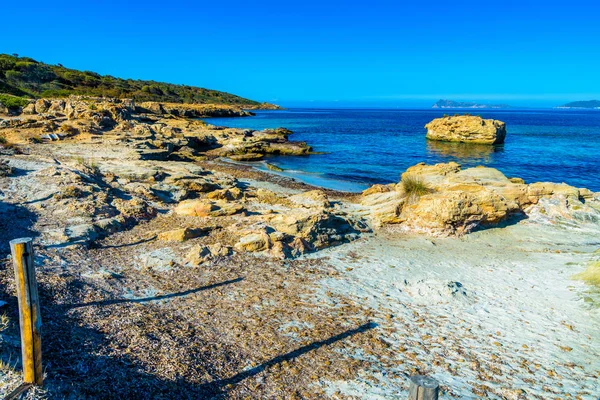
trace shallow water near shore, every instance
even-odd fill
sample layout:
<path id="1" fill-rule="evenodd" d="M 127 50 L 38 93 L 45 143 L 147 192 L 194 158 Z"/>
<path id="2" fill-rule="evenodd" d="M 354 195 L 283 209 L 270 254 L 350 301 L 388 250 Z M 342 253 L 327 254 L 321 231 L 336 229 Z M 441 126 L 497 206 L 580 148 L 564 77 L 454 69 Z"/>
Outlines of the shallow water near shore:
<path id="1" fill-rule="evenodd" d="M 267 161 L 286 170 L 286 175 L 311 184 L 332 189 L 357 192 L 375 183 L 397 182 L 401 173 L 408 167 L 420 162 L 433 163 L 456 161 L 465 167 L 484 165 L 498 169 L 508 176 L 524 178 L 527 183 L 538 181 L 562 182 L 600 192 L 600 112 L 596 110 L 533 109 L 487 110 L 383 109 L 290 109 L 279 111 L 257 111 L 256 116 L 248 118 L 213 118 L 208 120 L 211 124 L 254 129 L 285 127 L 295 131 L 290 140 L 307 142 L 318 152 L 326 153 L 300 157 L 269 157 Z M 505 144 L 492 146 L 460 144 L 426 141 L 424 124 L 435 118 L 465 112 L 505 121 L 508 133 Z M 264 169 L 264 163 L 255 163 L 259 169 Z"/>

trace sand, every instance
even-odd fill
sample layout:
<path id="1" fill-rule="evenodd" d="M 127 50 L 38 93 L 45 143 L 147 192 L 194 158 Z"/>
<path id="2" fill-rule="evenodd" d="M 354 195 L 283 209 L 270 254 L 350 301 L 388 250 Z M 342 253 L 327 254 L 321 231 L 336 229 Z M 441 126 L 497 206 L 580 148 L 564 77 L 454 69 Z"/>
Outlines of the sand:
<path id="1" fill-rule="evenodd" d="M 515 225 L 477 232 L 461 238 L 434 239 L 407 235 L 389 230 L 350 244 L 324 252 L 341 273 L 340 279 L 322 279 L 322 293 L 341 293 L 371 307 L 375 312 L 375 319 L 392 348 L 382 358 L 382 370 L 352 381 L 330 382 L 329 393 L 339 390 L 343 393 L 365 399 L 406 398 L 406 381 L 388 376 L 389 371 L 405 371 L 407 360 L 438 380 L 446 390 L 442 397 L 479 398 L 484 396 L 514 398 L 561 398 L 571 396 L 586 399 L 597 399 L 600 392 L 600 297 L 595 289 L 571 278 L 591 260 L 600 258 L 600 226 L 591 224 L 576 230 L 529 221 L 523 221 Z"/>

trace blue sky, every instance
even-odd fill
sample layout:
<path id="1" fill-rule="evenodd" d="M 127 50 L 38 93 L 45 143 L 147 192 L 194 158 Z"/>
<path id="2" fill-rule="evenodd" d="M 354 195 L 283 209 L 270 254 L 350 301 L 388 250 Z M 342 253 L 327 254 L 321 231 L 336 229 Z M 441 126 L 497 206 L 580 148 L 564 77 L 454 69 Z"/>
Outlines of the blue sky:
<path id="1" fill-rule="evenodd" d="M 3 5 L 3 36 L 0 52 L 21 54 L 46 62 L 127 78 L 146 79 L 201 86 L 230 92 L 254 99 L 289 105 L 340 105 L 427 106 L 439 98 L 511 103 L 517 105 L 556 105 L 566 101 L 600 98 L 600 2 L 584 1 L 423 1 L 419 2 L 385 1 L 354 2 L 330 1 L 160 1 L 74 1 L 54 2 L 31 0 L 25 3 L 11 1 Z"/>

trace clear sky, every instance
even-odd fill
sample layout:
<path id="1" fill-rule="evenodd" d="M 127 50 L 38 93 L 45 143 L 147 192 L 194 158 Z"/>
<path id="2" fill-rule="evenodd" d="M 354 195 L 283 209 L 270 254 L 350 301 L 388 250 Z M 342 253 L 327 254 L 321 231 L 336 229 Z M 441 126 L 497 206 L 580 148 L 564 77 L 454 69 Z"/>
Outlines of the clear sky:
<path id="1" fill-rule="evenodd" d="M 9 1 L 2 4 L 2 39 L 0 52 L 24 55 L 44 62 L 126 78 L 147 79 L 200 86 L 230 92 L 257 100 L 276 102 L 287 106 L 315 104 L 406 106 L 428 105 L 440 98 L 510 103 L 517 105 L 556 105 L 567 101 L 600 98 L 600 1 L 514 1 L 351 1 L 201 1 L 30 1 Z"/>

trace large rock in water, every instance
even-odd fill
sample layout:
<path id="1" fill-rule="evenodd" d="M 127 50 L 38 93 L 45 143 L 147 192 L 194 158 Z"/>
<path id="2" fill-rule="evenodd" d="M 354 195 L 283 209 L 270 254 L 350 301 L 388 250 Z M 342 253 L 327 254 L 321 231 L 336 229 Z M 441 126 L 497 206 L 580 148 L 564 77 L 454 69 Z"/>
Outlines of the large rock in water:
<path id="1" fill-rule="evenodd" d="M 506 135 L 506 127 L 504 122 L 491 119 L 483 119 L 478 116 L 470 116 L 465 115 L 458 116 L 438 118 L 425 125 L 427 132 L 426 138 L 432 140 L 455 142 L 482 144 L 496 144 L 503 143 Z"/>

